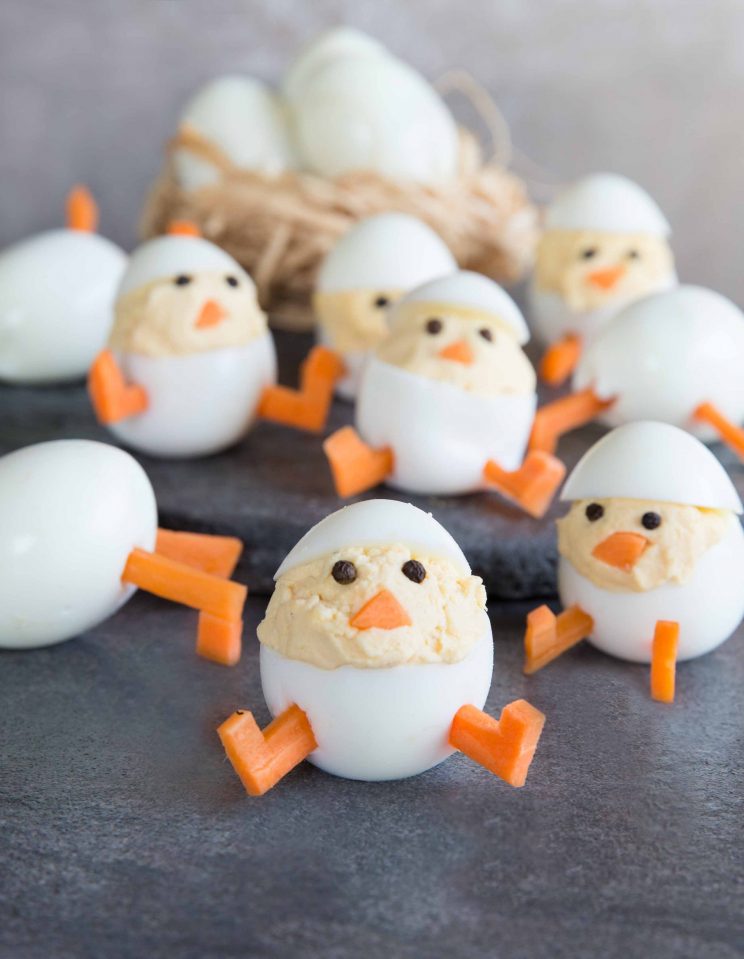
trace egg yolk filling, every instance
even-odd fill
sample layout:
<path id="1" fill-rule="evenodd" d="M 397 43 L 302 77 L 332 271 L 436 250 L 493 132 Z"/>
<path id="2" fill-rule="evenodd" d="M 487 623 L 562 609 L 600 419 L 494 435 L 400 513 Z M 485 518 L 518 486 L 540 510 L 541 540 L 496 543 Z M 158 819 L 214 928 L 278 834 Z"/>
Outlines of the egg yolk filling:
<path id="1" fill-rule="evenodd" d="M 582 575 L 599 588 L 615 592 L 644 592 L 668 583 L 683 584 L 690 579 L 699 560 L 706 551 L 722 540 L 737 518 L 731 512 L 663 502 L 613 498 L 575 501 L 566 516 L 557 521 L 559 553 Z"/>
<path id="2" fill-rule="evenodd" d="M 535 372 L 508 324 L 496 315 L 470 308 L 437 303 L 413 302 L 396 308 L 393 327 L 389 336 L 378 348 L 376 355 L 385 362 L 418 375 L 455 386 L 468 392 L 483 396 L 522 395 L 534 392 L 536 383 Z"/>
<path id="3" fill-rule="evenodd" d="M 267 330 L 266 318 L 256 300 L 255 288 L 241 275 L 218 272 L 205 272 L 179 275 L 153 281 L 120 296 L 115 304 L 115 319 L 108 346 L 114 351 L 152 356 L 175 356 L 246 345 Z"/>
<path id="4" fill-rule="evenodd" d="M 598 231 L 551 230 L 544 233 L 539 242 L 536 256 L 535 279 L 537 289 L 559 295 L 573 312 L 581 312 L 600 308 L 618 299 L 628 300 L 637 298 L 658 289 L 673 271 L 673 256 L 665 238 L 639 233 L 618 234 Z"/>
<path id="5" fill-rule="evenodd" d="M 462 660 L 483 636 L 486 595 L 481 578 L 460 572 L 452 562 L 442 557 L 423 554 L 403 544 L 346 548 L 294 568 L 280 577 L 258 630 L 258 640 L 284 656 L 328 670 L 347 665 L 359 668 L 381 668 L 408 664 L 453 663 Z"/>
<path id="6" fill-rule="evenodd" d="M 399 289 L 366 289 L 332 292 L 316 292 L 313 297 L 313 308 L 319 327 L 323 330 L 325 342 L 341 354 L 370 351 L 377 347 L 388 334 L 387 314 L 389 307 L 401 297 L 404 291 Z"/>

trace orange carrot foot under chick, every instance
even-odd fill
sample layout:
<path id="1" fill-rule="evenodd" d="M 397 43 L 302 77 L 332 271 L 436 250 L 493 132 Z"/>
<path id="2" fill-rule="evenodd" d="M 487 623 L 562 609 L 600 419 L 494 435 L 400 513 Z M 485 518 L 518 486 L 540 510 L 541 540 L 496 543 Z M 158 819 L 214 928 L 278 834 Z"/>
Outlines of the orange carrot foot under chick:
<path id="1" fill-rule="evenodd" d="M 353 496 L 371 489 L 380 484 L 392 473 L 394 463 L 392 451 L 388 448 L 377 450 L 371 448 L 363 441 L 352 427 L 348 426 L 335 432 L 324 441 L 323 448 L 330 466 L 335 487 L 339 496 L 345 498 Z"/>
<path id="2" fill-rule="evenodd" d="M 694 419 L 701 423 L 705 423 L 712 427 L 718 434 L 723 442 L 727 444 L 736 454 L 739 458 L 744 459 L 744 429 L 733 423 L 726 417 L 711 403 L 703 403 L 698 406 L 694 413 Z"/>
<path id="3" fill-rule="evenodd" d="M 484 476 L 488 484 L 493 487 L 504 496 L 518 504 L 530 515 L 538 518 L 544 515 L 565 475 L 566 469 L 563 463 L 550 454 L 539 451 L 529 451 L 520 469 L 513 471 L 506 471 L 493 461 L 488 461 L 484 469 Z"/>
<path id="4" fill-rule="evenodd" d="M 540 362 L 539 373 L 544 382 L 552 386 L 561 386 L 573 372 L 580 358 L 582 347 L 582 339 L 575 335 L 568 335 L 561 340 L 553 344 L 547 349 Z"/>
<path id="5" fill-rule="evenodd" d="M 335 352 L 323 346 L 315 346 L 302 365 L 300 373 L 300 386 L 298 390 L 282 386 L 267 387 L 262 395 L 258 413 L 264 419 L 311 432 L 319 432 L 324 428 L 330 408 L 336 382 L 343 376 L 344 370 L 343 362 Z"/>
<path id="6" fill-rule="evenodd" d="M 148 407 L 148 399 L 146 391 L 140 386 L 127 384 L 111 350 L 103 350 L 96 358 L 90 370 L 88 380 L 88 390 L 97 419 L 104 425 L 111 424 L 145 412 Z"/>
<path id="7" fill-rule="evenodd" d="M 561 436 L 590 422 L 613 404 L 614 399 L 603 400 L 596 396 L 590 388 L 561 398 L 540 408 L 536 412 L 529 443 L 530 450 L 538 450 L 554 454 Z"/>

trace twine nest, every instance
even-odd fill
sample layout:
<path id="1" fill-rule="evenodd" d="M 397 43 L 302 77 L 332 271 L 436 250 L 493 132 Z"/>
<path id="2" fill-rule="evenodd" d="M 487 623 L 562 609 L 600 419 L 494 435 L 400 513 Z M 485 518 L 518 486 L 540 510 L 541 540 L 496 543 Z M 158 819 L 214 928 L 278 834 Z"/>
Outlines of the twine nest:
<path id="1" fill-rule="evenodd" d="M 257 284 L 260 302 L 277 326 L 299 330 L 313 327 L 310 300 L 319 263 L 351 224 L 363 217 L 392 210 L 409 213 L 428 223 L 443 238 L 462 268 L 473 269 L 506 284 L 520 279 L 531 265 L 538 231 L 537 209 L 530 203 L 524 183 L 497 161 L 483 161 L 478 143 L 472 133 L 461 129 L 459 172 L 454 180 L 434 185 L 392 181 L 372 172 L 354 172 L 329 180 L 307 172 L 287 172 L 275 178 L 237 167 L 214 145 L 192 129 L 184 126 L 169 144 L 165 167 L 147 197 L 140 228 L 145 238 L 165 233 L 171 220 L 192 220 L 206 238 L 224 248 L 241 263 Z M 215 165 L 223 174 L 217 183 L 185 192 L 176 181 L 170 156 L 175 149 L 185 149 Z"/>

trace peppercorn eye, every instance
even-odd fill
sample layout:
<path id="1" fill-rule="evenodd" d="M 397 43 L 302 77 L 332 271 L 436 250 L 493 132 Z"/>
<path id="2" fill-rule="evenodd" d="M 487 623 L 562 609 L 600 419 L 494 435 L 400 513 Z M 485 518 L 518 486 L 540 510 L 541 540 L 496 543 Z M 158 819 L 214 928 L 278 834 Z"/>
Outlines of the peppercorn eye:
<path id="1" fill-rule="evenodd" d="M 628 259 L 639 259 L 640 255 L 639 251 L 635 249 L 629 249 L 626 255 Z"/>
<path id="2" fill-rule="evenodd" d="M 590 259 L 597 255 L 598 251 L 596 247 L 589 247 L 581 250 L 581 257 L 584 259 Z"/>
<path id="3" fill-rule="evenodd" d="M 586 507 L 585 514 L 589 522 L 594 522 L 600 519 L 604 514 L 604 507 L 597 503 L 591 503 Z"/>
<path id="4" fill-rule="evenodd" d="M 426 323 L 425 328 L 428 334 L 435 335 L 441 332 L 443 328 L 443 322 L 438 318 L 430 318 Z"/>
<path id="5" fill-rule="evenodd" d="M 408 560 L 402 565 L 401 570 L 404 575 L 410 580 L 415 583 L 421 583 L 426 577 L 426 570 L 422 563 L 416 560 Z"/>
<path id="6" fill-rule="evenodd" d="M 178 275 L 174 280 L 174 284 L 178 286 L 182 286 L 187 285 L 192 281 L 192 277 L 188 275 Z"/>
<path id="7" fill-rule="evenodd" d="M 493 342 L 493 333 L 491 329 L 487 328 L 481 328 L 478 332 L 480 336 L 484 339 L 489 342 Z"/>
<path id="8" fill-rule="evenodd" d="M 381 295 L 376 297 L 374 301 L 374 305 L 376 308 L 383 309 L 387 307 L 390 302 L 389 298 L 383 295 Z"/>
<path id="9" fill-rule="evenodd" d="M 232 287 L 236 287 L 240 284 L 238 280 L 235 276 L 229 275 L 226 278 L 227 284 Z"/>
<path id="10" fill-rule="evenodd" d="M 660 515 L 653 511 L 649 511 L 644 513 L 641 519 L 641 522 L 644 528 L 648 530 L 652 530 L 656 529 L 661 525 L 662 519 Z"/>
<path id="11" fill-rule="evenodd" d="M 355 581 L 357 577 L 357 571 L 355 566 L 352 562 L 344 560 L 340 560 L 334 563 L 331 573 L 335 581 L 342 585 L 348 585 Z"/>

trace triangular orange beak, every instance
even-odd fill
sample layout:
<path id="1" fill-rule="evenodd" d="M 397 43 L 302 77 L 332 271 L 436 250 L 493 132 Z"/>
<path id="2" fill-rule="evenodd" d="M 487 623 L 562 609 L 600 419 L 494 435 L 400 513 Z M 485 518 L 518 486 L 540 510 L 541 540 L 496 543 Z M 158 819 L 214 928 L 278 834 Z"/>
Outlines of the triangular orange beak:
<path id="1" fill-rule="evenodd" d="M 651 542 L 643 535 L 630 532 L 616 532 L 601 541 L 592 551 L 592 555 L 598 560 L 627 572 L 630 571 Z"/>
<path id="2" fill-rule="evenodd" d="M 196 327 L 201 329 L 212 327 L 220 323 L 226 316 L 226 312 L 223 308 L 217 301 L 210 299 L 205 302 L 196 320 Z"/>
<path id="3" fill-rule="evenodd" d="M 438 357 L 468 365 L 472 364 L 474 360 L 474 354 L 471 347 L 466 340 L 459 340 L 450 344 L 439 351 Z"/>
<path id="4" fill-rule="evenodd" d="M 624 276 L 626 271 L 624 266 L 620 265 L 617 266 L 596 270 L 587 274 L 586 279 L 587 282 L 603 290 L 609 290 Z"/>
<path id="5" fill-rule="evenodd" d="M 411 620 L 404 608 L 389 590 L 383 589 L 374 596 L 357 611 L 349 620 L 349 625 L 356 629 L 363 630 L 372 628 L 387 629 L 385 630 L 411 625 Z"/>

